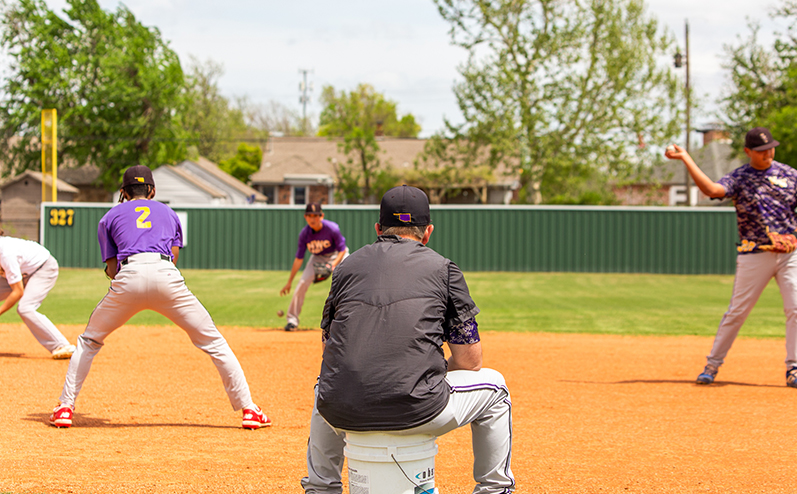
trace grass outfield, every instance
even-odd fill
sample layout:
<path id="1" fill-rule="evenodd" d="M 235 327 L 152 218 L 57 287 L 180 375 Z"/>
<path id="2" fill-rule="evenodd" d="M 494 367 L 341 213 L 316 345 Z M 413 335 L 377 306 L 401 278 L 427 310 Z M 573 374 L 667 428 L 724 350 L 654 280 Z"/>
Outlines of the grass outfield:
<path id="1" fill-rule="evenodd" d="M 482 330 L 527 332 L 592 333 L 632 335 L 713 335 L 730 299 L 733 276 L 701 276 L 628 274 L 540 273 L 513 273 L 473 272 L 465 273 L 474 299 L 482 311 L 477 320 Z M 279 327 L 286 323 L 276 315 L 278 309 L 286 310 L 290 297 L 279 297 L 279 291 L 287 280 L 288 271 L 184 270 L 187 284 L 208 309 L 218 325 L 232 326 Z M 85 324 L 92 310 L 108 289 L 108 282 L 101 270 L 74 269 L 62 268 L 56 286 L 40 309 L 57 324 Z M 741 332 L 742 336 L 765 337 L 784 337 L 784 317 L 777 285 L 771 282 Z M 329 283 L 311 286 L 305 301 L 301 327 L 318 328 Z M 136 324 L 170 324 L 165 318 L 151 311 L 144 311 L 130 321 Z M 0 322 L 17 322 L 19 318 L 13 310 L 0 317 Z"/>

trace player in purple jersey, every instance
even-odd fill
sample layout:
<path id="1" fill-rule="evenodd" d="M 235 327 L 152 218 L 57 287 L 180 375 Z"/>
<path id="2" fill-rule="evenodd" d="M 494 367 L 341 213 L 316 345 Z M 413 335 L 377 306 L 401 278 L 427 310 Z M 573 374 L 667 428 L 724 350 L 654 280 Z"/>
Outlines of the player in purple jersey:
<path id="1" fill-rule="evenodd" d="M 333 271 L 341 261 L 348 256 L 349 252 L 344 238 L 337 223 L 325 219 L 320 203 L 311 203 L 306 206 L 304 218 L 308 224 L 301 230 L 298 240 L 298 246 L 287 284 L 280 291 L 281 296 L 287 295 L 291 291 L 292 282 L 302 265 L 306 252 L 310 251 L 311 255 L 300 279 L 290 303 L 287 314 L 287 323 L 284 331 L 293 331 L 298 327 L 300 315 L 307 290 L 314 281 L 315 277 L 314 265 L 323 264 Z"/>
<path id="2" fill-rule="evenodd" d="M 775 149 L 779 144 L 765 127 L 756 127 L 746 134 L 744 151 L 751 161 L 714 182 L 703 173 L 686 151 L 676 145 L 665 153 L 666 157 L 683 161 L 699 189 L 710 198 L 732 198 L 736 209 L 739 238 L 736 272 L 731 302 L 719 325 L 712 349 L 703 372 L 697 378 L 697 384 L 712 384 L 741 327 L 770 280 L 774 277 L 780 289 L 786 315 L 786 386 L 797 388 L 797 256 L 794 252 L 797 245 L 795 208 L 797 204 L 797 169 L 774 161 Z"/>
<path id="3" fill-rule="evenodd" d="M 106 338 L 138 312 L 149 309 L 164 315 L 186 332 L 194 345 L 209 355 L 215 364 L 234 411 L 243 410 L 242 428 L 257 429 L 271 425 L 271 421 L 252 400 L 249 387 L 239 362 L 223 336 L 219 332 L 206 309 L 188 289 L 180 272 L 175 266 L 183 243 L 181 223 L 173 210 L 165 204 L 152 200 L 155 195 L 155 186 L 150 169 L 140 165 L 129 168 L 124 174 L 120 197 L 121 203 L 111 209 L 101 220 L 98 227 L 98 236 L 106 273 L 111 280 L 111 288 L 92 313 L 85 331 L 78 339 L 77 349 L 71 359 L 59 403 L 50 418 L 50 424 L 59 427 L 70 427 L 77 398 L 94 358 L 104 344 Z"/>

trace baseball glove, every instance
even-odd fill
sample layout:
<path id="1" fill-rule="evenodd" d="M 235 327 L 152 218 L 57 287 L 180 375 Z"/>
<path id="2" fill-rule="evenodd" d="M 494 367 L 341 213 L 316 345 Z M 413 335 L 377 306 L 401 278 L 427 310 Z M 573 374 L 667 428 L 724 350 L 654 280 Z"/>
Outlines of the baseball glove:
<path id="1" fill-rule="evenodd" d="M 797 247 L 797 238 L 792 234 L 782 234 L 775 232 L 770 232 L 768 226 L 766 230 L 768 238 L 772 241 L 771 245 L 758 246 L 760 250 L 779 253 L 792 253 Z"/>
<path id="2" fill-rule="evenodd" d="M 332 266 L 328 263 L 314 263 L 313 267 L 314 271 L 314 278 L 313 283 L 318 283 L 323 281 L 330 277 L 332 273 Z"/>

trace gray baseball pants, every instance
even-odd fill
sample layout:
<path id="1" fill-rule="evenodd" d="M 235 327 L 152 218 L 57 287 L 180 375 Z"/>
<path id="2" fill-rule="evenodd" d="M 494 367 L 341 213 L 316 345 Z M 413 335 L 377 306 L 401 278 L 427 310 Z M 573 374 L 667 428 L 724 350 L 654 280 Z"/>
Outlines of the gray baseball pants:
<path id="1" fill-rule="evenodd" d="M 515 482 L 511 469 L 512 425 L 510 396 L 503 377 L 499 372 L 491 369 L 482 369 L 478 371 L 454 371 L 447 373 L 446 380 L 450 387 L 450 398 L 447 406 L 439 415 L 426 424 L 409 429 L 388 433 L 401 435 L 424 434 L 439 436 L 465 425 L 471 424 L 474 461 L 473 472 L 476 485 L 473 490 L 473 494 L 488 494 L 509 493 L 515 491 Z M 322 417 L 314 403 L 307 453 L 308 476 L 300 481 L 306 493 L 329 493 L 340 494 L 342 490 L 342 470 L 344 458 L 345 433 L 332 428 Z"/>
<path id="2" fill-rule="evenodd" d="M 37 311 L 50 291 L 55 286 L 59 271 L 59 267 L 56 259 L 51 256 L 29 277 L 23 279 L 24 293 L 17 305 L 17 313 L 33 335 L 42 346 L 50 352 L 71 344 L 51 321 L 43 314 Z M 11 288 L 4 277 L 0 277 L 0 300 L 4 300 L 11 294 Z"/>
<path id="3" fill-rule="evenodd" d="M 299 317 L 303 306 L 306 293 L 308 289 L 313 283 L 315 275 L 313 267 L 314 263 L 332 263 L 340 252 L 334 252 L 328 255 L 320 255 L 312 254 L 307 263 L 297 284 L 286 315 L 286 321 L 298 326 L 299 322 Z M 349 255 L 348 246 L 343 253 L 344 259 Z"/>
<path id="4" fill-rule="evenodd" d="M 737 256 L 736 271 L 730 304 L 719 325 L 711 352 L 707 359 L 708 363 L 717 366 L 722 364 L 740 329 L 770 280 L 774 277 L 779 287 L 786 317 L 786 365 L 797 364 L 797 253 L 776 253 L 765 252 L 753 254 L 741 254 Z"/>
<path id="5" fill-rule="evenodd" d="M 210 356 L 218 371 L 232 406 L 236 411 L 252 403 L 249 387 L 239 362 L 226 341 L 215 326 L 209 313 L 187 287 L 180 272 L 170 261 L 162 260 L 159 254 L 144 253 L 131 256 L 127 265 L 123 266 L 111 283 L 110 289 L 92 313 L 85 331 L 78 337 L 77 349 L 71 358 L 60 400 L 61 404 L 74 407 L 77 397 L 88 374 L 93 360 L 104 344 L 105 339 L 137 313 L 146 309 L 153 310 L 165 316 L 186 332 L 195 346 Z"/>

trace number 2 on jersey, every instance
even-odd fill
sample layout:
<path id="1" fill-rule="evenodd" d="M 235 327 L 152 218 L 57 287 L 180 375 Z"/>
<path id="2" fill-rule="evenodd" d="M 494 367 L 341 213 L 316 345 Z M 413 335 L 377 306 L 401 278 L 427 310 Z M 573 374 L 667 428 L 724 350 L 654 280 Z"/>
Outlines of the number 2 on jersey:
<path id="1" fill-rule="evenodd" d="M 147 221 L 143 221 L 150 215 L 150 211 L 149 207 L 137 207 L 134 212 L 141 212 L 141 215 L 137 218 L 136 223 L 136 227 L 140 229 L 147 229 L 151 228 L 151 222 Z"/>

